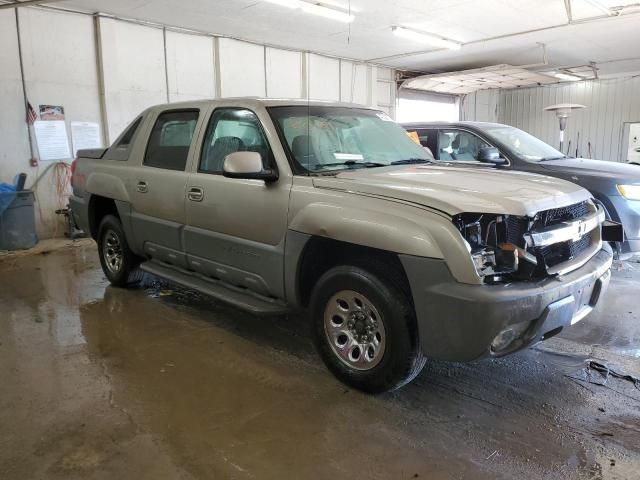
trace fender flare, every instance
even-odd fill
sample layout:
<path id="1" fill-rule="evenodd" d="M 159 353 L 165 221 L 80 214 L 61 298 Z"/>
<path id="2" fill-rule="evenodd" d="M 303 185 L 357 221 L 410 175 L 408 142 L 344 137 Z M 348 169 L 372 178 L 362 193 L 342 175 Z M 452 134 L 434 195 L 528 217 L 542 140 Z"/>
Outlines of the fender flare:
<path id="1" fill-rule="evenodd" d="M 129 195 L 123 181 L 119 178 L 117 176 L 102 172 L 96 172 L 89 175 L 86 182 L 86 191 L 92 195 L 95 195 L 123 202 L 130 203 Z"/>

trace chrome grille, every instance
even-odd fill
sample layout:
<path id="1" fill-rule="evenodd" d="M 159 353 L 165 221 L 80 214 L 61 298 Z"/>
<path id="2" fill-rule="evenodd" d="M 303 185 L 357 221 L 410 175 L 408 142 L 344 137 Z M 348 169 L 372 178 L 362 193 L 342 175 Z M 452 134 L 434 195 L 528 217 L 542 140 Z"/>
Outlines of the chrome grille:
<path id="1" fill-rule="evenodd" d="M 549 267 L 554 267 L 564 262 L 572 260 L 590 248 L 593 242 L 593 232 L 589 232 L 579 240 L 560 243 L 540 248 L 538 253 L 541 255 L 545 263 Z"/>
<path id="2" fill-rule="evenodd" d="M 589 202 L 585 201 L 565 207 L 549 210 L 539 213 L 536 222 L 536 226 L 545 227 L 560 223 L 564 221 L 571 221 L 582 217 L 590 213 Z"/>

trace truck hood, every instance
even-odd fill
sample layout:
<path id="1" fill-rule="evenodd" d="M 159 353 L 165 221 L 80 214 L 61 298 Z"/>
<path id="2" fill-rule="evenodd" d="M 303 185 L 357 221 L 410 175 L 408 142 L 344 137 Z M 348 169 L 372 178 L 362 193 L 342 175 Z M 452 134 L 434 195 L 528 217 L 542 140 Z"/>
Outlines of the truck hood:
<path id="1" fill-rule="evenodd" d="M 612 162 L 580 158 L 563 158 L 565 159 L 552 160 L 540 162 L 539 165 L 550 172 L 563 172 L 578 176 L 598 177 L 606 179 L 625 181 L 627 183 L 640 183 L 640 170 L 634 165 L 617 162 Z"/>
<path id="2" fill-rule="evenodd" d="M 465 212 L 504 214 L 523 216 L 527 215 L 532 216 L 537 212 L 578 203 L 591 198 L 589 192 L 576 185 L 560 179 L 522 172 L 501 172 L 492 170 L 446 167 L 431 165 L 407 165 L 354 170 L 340 173 L 334 177 L 317 177 L 312 181 L 316 187 L 377 196 L 408 202 L 432 208 L 453 215 Z"/>

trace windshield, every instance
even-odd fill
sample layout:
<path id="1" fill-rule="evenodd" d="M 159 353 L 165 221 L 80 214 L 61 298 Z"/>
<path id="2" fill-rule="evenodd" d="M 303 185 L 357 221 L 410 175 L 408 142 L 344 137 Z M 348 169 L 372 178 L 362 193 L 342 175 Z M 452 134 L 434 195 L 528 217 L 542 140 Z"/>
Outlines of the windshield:
<path id="1" fill-rule="evenodd" d="M 482 128 L 486 133 L 500 142 L 514 154 L 524 160 L 537 162 L 540 161 L 563 158 L 567 157 L 559 151 L 537 138 L 523 131 L 512 127 L 503 126 L 497 127 Z"/>
<path id="2" fill-rule="evenodd" d="M 359 108 L 318 106 L 269 107 L 270 114 L 281 131 L 298 170 L 307 173 L 322 173 L 334 170 L 375 167 L 411 163 L 425 163 L 433 161 L 433 156 L 424 148 L 409 138 L 407 132 L 383 112 Z"/>

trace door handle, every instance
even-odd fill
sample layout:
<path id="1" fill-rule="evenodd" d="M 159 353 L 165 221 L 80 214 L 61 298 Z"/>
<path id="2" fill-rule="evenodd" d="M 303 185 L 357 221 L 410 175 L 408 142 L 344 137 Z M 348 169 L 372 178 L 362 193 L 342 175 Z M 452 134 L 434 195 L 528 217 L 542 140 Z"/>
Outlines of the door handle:
<path id="1" fill-rule="evenodd" d="M 204 198 L 204 192 L 202 188 L 196 187 L 192 187 L 188 192 L 188 199 L 195 202 L 201 202 Z"/>
<path id="2" fill-rule="evenodd" d="M 143 193 L 147 193 L 148 191 L 148 186 L 147 182 L 143 181 L 139 181 L 137 184 L 136 188 L 138 192 Z"/>

